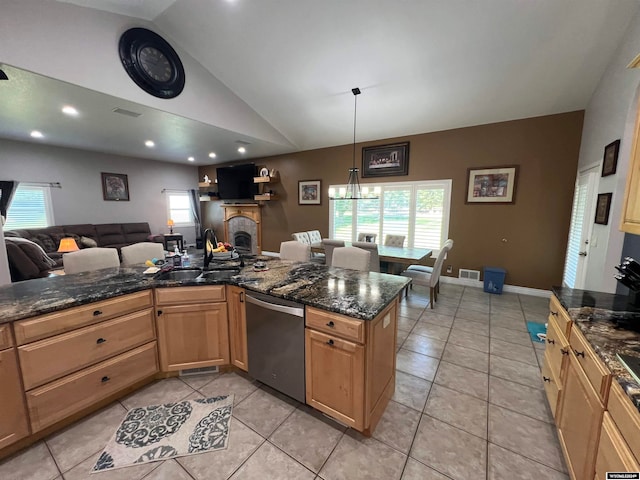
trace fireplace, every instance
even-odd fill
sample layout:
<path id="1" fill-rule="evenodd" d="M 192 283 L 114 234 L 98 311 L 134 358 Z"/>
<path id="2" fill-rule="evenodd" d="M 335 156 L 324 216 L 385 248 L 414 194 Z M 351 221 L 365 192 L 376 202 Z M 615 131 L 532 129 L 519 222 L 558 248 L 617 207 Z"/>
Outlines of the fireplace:
<path id="1" fill-rule="evenodd" d="M 252 236 L 250 233 L 243 231 L 238 231 L 234 233 L 233 244 L 238 252 L 242 254 L 252 254 Z"/>
<path id="2" fill-rule="evenodd" d="M 224 227 L 225 237 L 225 241 L 233 244 L 240 253 L 247 254 L 261 254 L 261 217 L 259 204 L 236 204 L 234 205 L 221 205 L 225 210 Z"/>

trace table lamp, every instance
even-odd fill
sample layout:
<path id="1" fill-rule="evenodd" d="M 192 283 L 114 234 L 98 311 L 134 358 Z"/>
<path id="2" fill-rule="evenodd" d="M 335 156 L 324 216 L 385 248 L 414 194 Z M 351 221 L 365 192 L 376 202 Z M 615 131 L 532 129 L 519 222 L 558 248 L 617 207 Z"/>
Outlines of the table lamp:
<path id="1" fill-rule="evenodd" d="M 65 237 L 60 240 L 59 248 L 58 248 L 57 252 L 64 253 L 71 252 L 80 250 L 74 238 L 70 237 Z"/>
<path id="2" fill-rule="evenodd" d="M 167 220 L 167 226 L 169 226 L 170 230 L 170 234 L 173 234 L 173 230 L 174 222 L 172 219 L 168 219 L 170 220 Z"/>

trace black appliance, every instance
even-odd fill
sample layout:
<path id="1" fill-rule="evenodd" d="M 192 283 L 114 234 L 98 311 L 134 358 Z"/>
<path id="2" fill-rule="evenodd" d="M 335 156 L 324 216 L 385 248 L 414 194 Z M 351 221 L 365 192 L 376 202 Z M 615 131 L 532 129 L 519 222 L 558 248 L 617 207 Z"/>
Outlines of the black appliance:
<path id="1" fill-rule="evenodd" d="M 242 164 L 226 167 L 220 167 L 216 169 L 218 192 L 219 198 L 223 200 L 234 200 L 253 199 L 258 192 L 258 185 L 254 183 L 254 179 L 257 175 L 257 170 L 255 164 Z"/>

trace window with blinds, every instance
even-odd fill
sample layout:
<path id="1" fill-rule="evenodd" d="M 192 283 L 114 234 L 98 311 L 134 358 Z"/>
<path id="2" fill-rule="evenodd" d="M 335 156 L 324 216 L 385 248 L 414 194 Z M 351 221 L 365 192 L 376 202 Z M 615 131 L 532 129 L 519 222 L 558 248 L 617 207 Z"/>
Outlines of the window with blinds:
<path id="1" fill-rule="evenodd" d="M 36 185 L 32 185 L 24 183 L 19 183 L 7 212 L 7 217 L 4 229 L 8 230 L 28 228 L 41 228 L 50 226 L 54 224 L 53 217 L 50 190 L 49 186 Z"/>
<path id="2" fill-rule="evenodd" d="M 168 218 L 173 220 L 175 225 L 184 226 L 190 226 L 194 225 L 194 220 L 188 192 L 168 192 L 167 196 Z"/>
<path id="3" fill-rule="evenodd" d="M 367 188 L 380 187 L 381 193 L 378 199 L 346 200 L 335 200 L 330 202 L 329 236 L 333 238 L 348 241 L 356 241 L 359 233 L 377 233 L 377 243 L 383 244 L 386 235 L 405 235 L 405 247 L 428 248 L 434 250 L 434 256 L 448 237 L 451 184 L 451 180 L 440 180 L 436 181 L 367 183 Z M 346 185 L 330 185 L 338 191 Z"/>

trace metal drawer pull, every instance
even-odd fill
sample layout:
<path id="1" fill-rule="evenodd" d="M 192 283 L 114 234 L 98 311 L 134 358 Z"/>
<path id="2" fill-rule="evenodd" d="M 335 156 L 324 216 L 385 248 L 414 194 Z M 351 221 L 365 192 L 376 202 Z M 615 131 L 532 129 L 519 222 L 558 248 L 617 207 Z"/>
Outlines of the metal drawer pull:
<path id="1" fill-rule="evenodd" d="M 106 339 L 102 338 L 99 338 L 96 340 L 96 344 L 101 344 L 106 342 Z"/>
<path id="2" fill-rule="evenodd" d="M 550 311 L 550 314 L 557 317 L 558 316 L 558 312 Z"/>
<path id="3" fill-rule="evenodd" d="M 334 322 L 332 321 L 330 321 L 325 325 L 331 328 L 334 328 L 335 326 Z"/>
<path id="4" fill-rule="evenodd" d="M 547 338 L 547 343 L 551 344 L 555 344 L 555 340 L 553 339 Z"/>
<path id="5" fill-rule="evenodd" d="M 551 380 L 549 377 L 543 376 L 543 380 L 546 382 L 549 382 L 550 384 Z"/>
<path id="6" fill-rule="evenodd" d="M 240 291 L 239 297 L 239 301 L 240 303 L 244 303 L 245 300 L 244 299 L 245 292 L 243 290 L 241 293 Z"/>
<path id="7" fill-rule="evenodd" d="M 107 376 L 103 376 L 101 380 L 102 383 L 105 383 L 109 381 L 111 379 Z"/>
<path id="8" fill-rule="evenodd" d="M 329 340 L 325 343 L 331 346 L 335 345 L 334 344 L 334 340 L 332 339 Z"/>
<path id="9" fill-rule="evenodd" d="M 569 353 L 568 349 L 562 349 L 560 350 L 562 354 L 563 355 L 568 355 Z"/>
<path id="10" fill-rule="evenodd" d="M 583 356 L 581 357 L 585 358 L 585 353 L 584 351 L 580 352 L 574 349 L 574 352 L 577 357 Z"/>
<path id="11" fill-rule="evenodd" d="M 103 312 L 99 310 L 95 310 L 93 313 L 93 316 L 98 316 L 102 314 Z"/>

